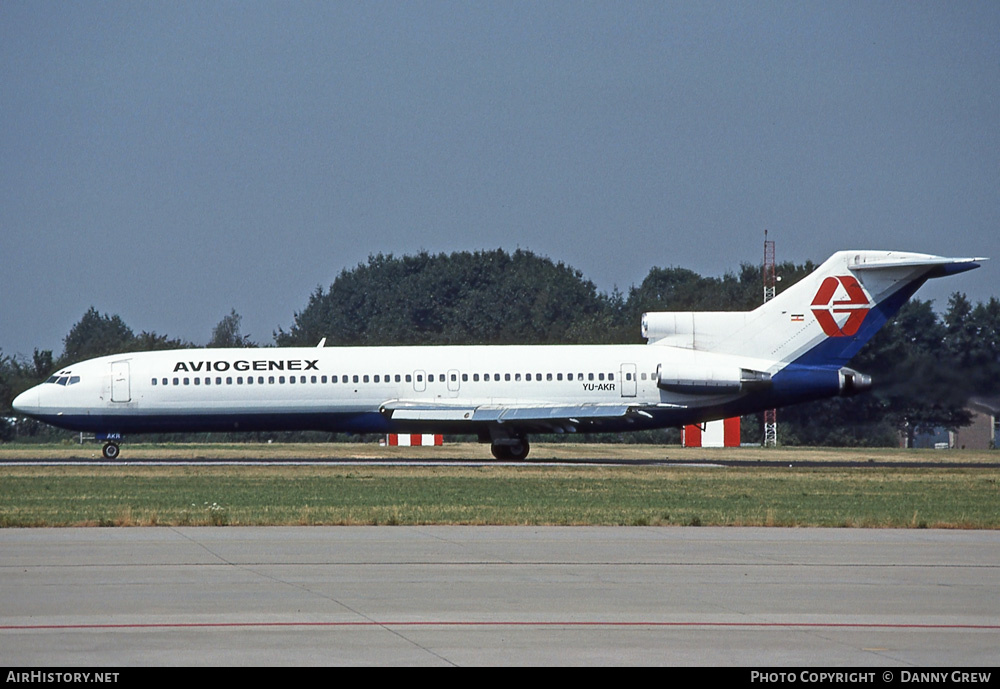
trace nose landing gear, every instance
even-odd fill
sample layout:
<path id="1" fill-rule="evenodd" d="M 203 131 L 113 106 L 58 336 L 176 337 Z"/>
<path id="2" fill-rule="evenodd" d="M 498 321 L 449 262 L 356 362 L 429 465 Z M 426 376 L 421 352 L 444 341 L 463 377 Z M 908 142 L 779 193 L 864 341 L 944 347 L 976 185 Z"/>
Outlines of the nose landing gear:
<path id="1" fill-rule="evenodd" d="M 118 458 L 120 454 L 120 444 L 122 437 L 120 433 L 99 433 L 94 435 L 97 441 L 105 441 L 102 450 L 102 454 L 105 459 L 114 460 Z"/>

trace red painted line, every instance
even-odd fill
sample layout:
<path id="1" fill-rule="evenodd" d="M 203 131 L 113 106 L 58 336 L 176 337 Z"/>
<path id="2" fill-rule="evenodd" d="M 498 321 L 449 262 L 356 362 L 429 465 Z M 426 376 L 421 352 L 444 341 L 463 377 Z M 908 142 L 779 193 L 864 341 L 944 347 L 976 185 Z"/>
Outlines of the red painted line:
<path id="1" fill-rule="evenodd" d="M 658 622 L 648 621 L 626 622 L 565 621 L 378 621 L 332 622 L 304 622 L 166 623 L 124 624 L 0 625 L 0 631 L 50 630 L 156 629 L 219 628 L 319 627 L 419 627 L 424 626 L 457 627 L 666 627 L 748 628 L 757 629 L 763 628 L 886 629 L 981 630 L 1000 631 L 1000 625 L 852 623 L 764 623 L 742 622 Z"/>

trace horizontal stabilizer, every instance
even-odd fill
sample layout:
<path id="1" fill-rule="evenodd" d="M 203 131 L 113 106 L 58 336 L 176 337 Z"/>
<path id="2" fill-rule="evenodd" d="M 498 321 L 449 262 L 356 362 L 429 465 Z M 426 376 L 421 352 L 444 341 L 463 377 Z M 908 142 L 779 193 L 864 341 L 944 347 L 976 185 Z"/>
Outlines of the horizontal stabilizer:
<path id="1" fill-rule="evenodd" d="M 852 262 L 848 264 L 848 269 L 853 271 L 858 270 L 872 270 L 896 268 L 929 267 L 941 267 L 952 268 L 943 274 L 952 274 L 974 269 L 980 267 L 981 263 L 989 259 L 984 257 L 968 258 L 953 258 L 918 255 L 908 258 L 900 258 L 891 255 L 886 257 L 872 259 L 860 255 Z"/>

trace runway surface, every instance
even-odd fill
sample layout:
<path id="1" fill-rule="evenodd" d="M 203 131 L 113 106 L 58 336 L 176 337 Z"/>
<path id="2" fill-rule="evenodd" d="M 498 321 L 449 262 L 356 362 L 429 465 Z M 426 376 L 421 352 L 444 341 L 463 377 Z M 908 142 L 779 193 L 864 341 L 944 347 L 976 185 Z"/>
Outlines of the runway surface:
<path id="1" fill-rule="evenodd" d="M 0 529 L 0 664 L 9 666 L 248 665 L 526 665 L 993 666 L 1000 658 L 1000 532 L 984 531 L 651 527 L 441 527 L 396 527 Z"/>
<path id="2" fill-rule="evenodd" d="M 818 461 L 774 460 L 770 461 L 708 458 L 694 459 L 630 459 L 602 458 L 501 461 L 493 459 L 375 458 L 346 457 L 342 458 L 285 458 L 163 459 L 131 458 L 110 460 L 86 458 L 49 459 L 5 457 L 0 459 L 0 466 L 101 466 L 105 467 L 174 466 L 400 466 L 421 467 L 554 467 L 586 466 L 625 467 L 714 467 L 824 469 L 836 468 L 951 469 L 996 470 L 1000 465 L 996 463 L 959 461 L 890 461 L 856 460 Z"/>

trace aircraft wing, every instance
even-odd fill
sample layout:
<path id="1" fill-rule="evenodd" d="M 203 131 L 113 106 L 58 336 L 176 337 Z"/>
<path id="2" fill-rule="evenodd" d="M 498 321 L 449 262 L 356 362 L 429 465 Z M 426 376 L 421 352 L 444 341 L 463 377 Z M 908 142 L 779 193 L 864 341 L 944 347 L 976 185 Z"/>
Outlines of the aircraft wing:
<path id="1" fill-rule="evenodd" d="M 564 430 L 582 423 L 592 423 L 631 416 L 649 416 L 640 405 L 624 403 L 600 403 L 564 405 L 558 404 L 519 403 L 503 404 L 481 404 L 477 405 L 440 403 L 430 404 L 425 401 L 394 400 L 381 406 L 381 412 L 396 421 L 460 423 L 466 422 L 473 424 L 492 423 L 546 430 Z"/>

